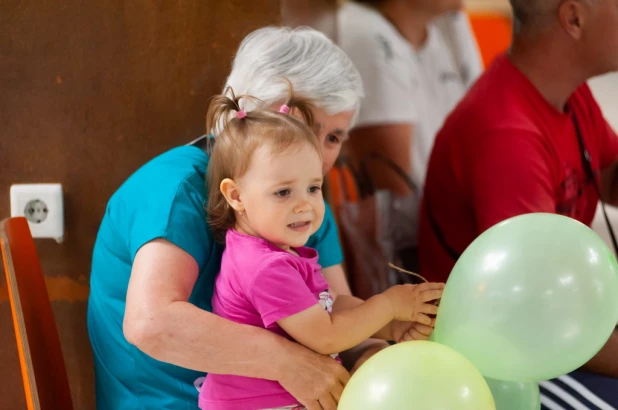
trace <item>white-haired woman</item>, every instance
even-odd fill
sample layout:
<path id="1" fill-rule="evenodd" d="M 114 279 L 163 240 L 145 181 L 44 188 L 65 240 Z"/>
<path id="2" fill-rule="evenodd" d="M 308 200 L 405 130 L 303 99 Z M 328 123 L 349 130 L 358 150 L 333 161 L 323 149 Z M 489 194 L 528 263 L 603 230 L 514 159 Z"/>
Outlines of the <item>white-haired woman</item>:
<path id="1" fill-rule="evenodd" d="M 349 375 L 337 362 L 263 329 L 233 323 L 210 313 L 214 280 L 219 268 L 222 248 L 215 243 L 206 222 L 204 207 L 206 192 L 204 178 L 209 159 L 204 151 L 194 146 L 183 146 L 164 153 L 143 166 L 122 185 L 109 201 L 94 248 L 88 316 L 88 327 L 94 354 L 98 409 L 172 408 L 177 409 L 196 408 L 198 391 L 205 372 L 236 375 L 276 380 L 309 409 L 334 409 Z M 311 29 L 263 28 L 243 39 L 226 85 L 231 86 L 237 95 L 247 94 L 258 97 L 269 106 L 279 106 L 290 90 L 282 78 L 290 80 L 296 92 L 314 101 L 317 107 L 314 115 L 323 156 L 323 173 L 331 168 L 339 152 L 363 94 L 360 76 L 353 64 L 342 51 L 322 34 Z M 307 244 L 318 250 L 323 273 L 335 293 L 350 293 L 341 265 L 342 257 L 332 213 L 327 211 L 323 225 Z M 371 341 L 357 350 L 362 359 L 383 346 L 383 342 Z"/>

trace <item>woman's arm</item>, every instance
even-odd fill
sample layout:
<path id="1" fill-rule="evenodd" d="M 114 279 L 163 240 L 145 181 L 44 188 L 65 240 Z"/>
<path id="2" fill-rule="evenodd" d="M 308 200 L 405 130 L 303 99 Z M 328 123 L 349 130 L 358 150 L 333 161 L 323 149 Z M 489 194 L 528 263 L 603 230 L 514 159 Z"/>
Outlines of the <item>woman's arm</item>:
<path id="1" fill-rule="evenodd" d="M 301 346 L 264 329 L 237 324 L 195 307 L 188 300 L 198 275 L 198 265 L 190 255 L 166 240 L 158 239 L 144 245 L 136 254 L 131 275 L 127 296 L 123 330 L 128 341 L 153 358 L 179 366 L 204 372 L 245 376 L 279 381 L 284 388 L 310 409 L 320 409 L 318 400 L 330 408 L 333 400 L 337 401 L 349 376 L 346 370 L 334 361 L 316 354 Z"/>
<path id="2" fill-rule="evenodd" d="M 326 280 L 329 286 L 329 290 L 331 294 L 335 299 L 337 295 L 352 295 L 346 276 L 345 272 L 341 264 L 338 264 L 322 269 L 321 272 L 323 276 Z"/>

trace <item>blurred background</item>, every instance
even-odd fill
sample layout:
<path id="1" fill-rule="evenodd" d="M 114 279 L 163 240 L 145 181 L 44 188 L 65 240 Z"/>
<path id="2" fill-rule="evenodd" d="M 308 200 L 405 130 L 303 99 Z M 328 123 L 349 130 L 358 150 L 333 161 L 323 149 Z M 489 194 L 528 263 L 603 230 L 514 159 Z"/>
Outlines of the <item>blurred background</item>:
<path id="1" fill-rule="evenodd" d="M 12 184 L 56 182 L 64 184 L 66 238 L 61 244 L 45 239 L 36 241 L 59 331 L 76 409 L 94 409 L 94 374 L 85 321 L 92 247 L 108 198 L 130 174 L 152 157 L 172 147 L 186 143 L 204 133 L 204 119 L 208 98 L 221 90 L 237 45 L 246 34 L 265 25 L 309 25 L 324 32 L 336 41 L 336 12 L 341 0 L 230 0 L 172 1 L 72 0 L 61 2 L 46 0 L 0 0 L 0 219 L 10 216 L 9 188 Z M 510 40 L 510 18 L 507 0 L 468 0 L 466 7 L 485 65 L 508 47 Z M 3 271 L 0 278 L 0 409 L 25 409 L 25 404 L 5 279 Z M 618 74 L 592 80 L 592 87 L 610 123 L 618 130 L 618 93 Z"/>

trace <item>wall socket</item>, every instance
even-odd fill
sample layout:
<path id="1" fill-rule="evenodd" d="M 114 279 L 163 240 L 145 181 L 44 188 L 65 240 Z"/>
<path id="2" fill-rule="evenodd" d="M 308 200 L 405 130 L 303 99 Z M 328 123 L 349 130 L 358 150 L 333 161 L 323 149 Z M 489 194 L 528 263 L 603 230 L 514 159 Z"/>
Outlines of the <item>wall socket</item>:
<path id="1" fill-rule="evenodd" d="M 28 221 L 33 238 L 53 238 L 60 244 L 64 238 L 64 214 L 62 185 L 57 183 L 46 183 L 44 184 L 15 184 L 10 187 L 11 217 L 24 216 Z"/>

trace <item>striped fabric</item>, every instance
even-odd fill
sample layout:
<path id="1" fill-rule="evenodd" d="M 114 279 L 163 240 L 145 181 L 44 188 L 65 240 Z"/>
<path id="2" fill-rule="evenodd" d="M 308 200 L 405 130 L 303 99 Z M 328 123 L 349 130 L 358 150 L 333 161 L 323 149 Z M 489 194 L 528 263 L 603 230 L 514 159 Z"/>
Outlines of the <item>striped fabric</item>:
<path id="1" fill-rule="evenodd" d="M 578 371 L 549 381 L 540 382 L 542 410 L 618 410 L 618 379 L 610 378 L 585 372 Z"/>

